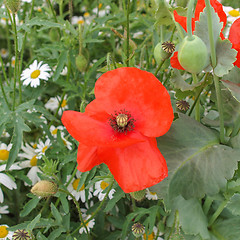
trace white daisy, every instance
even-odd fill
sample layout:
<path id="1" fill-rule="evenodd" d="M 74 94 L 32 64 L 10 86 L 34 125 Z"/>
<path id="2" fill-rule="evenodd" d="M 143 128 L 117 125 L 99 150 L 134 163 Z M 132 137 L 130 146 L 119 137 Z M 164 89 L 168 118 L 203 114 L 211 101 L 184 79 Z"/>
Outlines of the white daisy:
<path id="1" fill-rule="evenodd" d="M 55 127 L 54 125 L 51 125 L 49 130 L 50 130 L 51 133 L 54 138 L 57 138 L 57 134 L 59 130 L 60 131 L 64 130 L 64 127 L 63 126 L 59 126 Z M 61 133 L 62 135 L 62 132 Z"/>
<path id="2" fill-rule="evenodd" d="M 8 208 L 8 206 L 6 205 L 4 206 L 0 206 L 0 217 L 1 219 L 1 214 L 8 214 L 9 213 Z"/>
<path id="3" fill-rule="evenodd" d="M 6 138 L 10 137 L 10 135 L 7 131 L 6 133 L 6 130 L 3 130 L 1 137 L 5 137 Z"/>
<path id="4" fill-rule="evenodd" d="M 12 239 L 13 233 L 15 232 L 9 231 L 6 229 L 10 226 L 6 225 L 0 225 L 0 239 L 3 240 L 7 240 Z"/>
<path id="5" fill-rule="evenodd" d="M 50 140 L 48 137 L 44 143 L 41 139 L 39 139 L 39 143 L 37 145 L 36 150 L 35 150 L 38 155 L 37 154 L 37 159 L 41 159 L 44 154 L 45 156 L 45 152 L 50 146 Z"/>
<path id="6" fill-rule="evenodd" d="M 57 97 L 51 97 L 45 105 L 45 108 L 50 110 L 54 112 L 58 109 L 59 104 L 61 100 L 61 97 L 59 96 L 55 96 Z M 67 99 L 67 95 L 65 95 L 63 101 L 62 100 L 61 106 L 58 112 L 59 115 L 62 115 L 63 111 L 67 109 L 68 109 Z"/>
<path id="7" fill-rule="evenodd" d="M 236 19 L 240 17 L 240 11 L 239 9 L 235 9 L 230 6 L 223 6 L 223 9 L 227 16 L 227 19 L 228 23 L 232 24 Z"/>
<path id="8" fill-rule="evenodd" d="M 4 48 L 3 47 L 0 51 L 1 57 L 3 58 L 7 58 L 8 56 L 8 50 Z"/>
<path id="9" fill-rule="evenodd" d="M 47 72 L 52 70 L 50 68 L 47 63 L 42 65 L 43 62 L 42 61 L 38 63 L 37 60 L 33 60 L 35 61 L 26 69 L 22 72 L 21 77 L 21 79 L 23 82 L 24 80 L 23 85 L 27 85 L 26 86 L 30 84 L 30 86 L 35 88 L 40 85 L 40 79 L 46 80 L 47 81 L 50 76 L 51 75 Z"/>
<path id="10" fill-rule="evenodd" d="M 29 173 L 28 171 L 27 176 L 32 182 L 32 186 L 36 184 L 40 179 L 37 173 L 42 173 L 42 172 L 37 165 L 37 160 L 38 162 L 36 150 L 28 144 L 27 145 L 27 142 L 25 146 L 22 146 L 22 149 L 23 153 L 19 153 L 18 156 L 24 158 L 29 160 L 27 160 L 19 162 L 19 166 L 23 168 L 30 168 Z M 26 182 L 23 184 L 28 185 Z"/>
<path id="11" fill-rule="evenodd" d="M 156 192 L 152 192 L 148 189 L 146 189 L 146 198 L 149 200 L 158 200 L 158 196 L 157 196 Z"/>
<path id="12" fill-rule="evenodd" d="M 75 179 L 74 177 L 70 183 L 67 188 L 70 193 L 75 197 L 77 201 L 79 200 L 80 198 L 83 203 L 86 201 L 86 193 L 85 184 L 83 184 L 81 188 L 77 191 L 78 185 L 80 181 L 81 173 L 82 172 L 78 171 L 77 170 L 76 177 Z M 88 199 L 90 199 L 92 197 L 92 193 L 93 189 L 91 186 L 88 190 Z M 71 177 L 71 175 L 67 176 L 67 183 Z M 68 198 L 70 200 L 72 199 L 69 195 Z"/>
<path id="13" fill-rule="evenodd" d="M 81 16 L 73 16 L 71 20 L 72 25 L 80 24 L 84 24 L 84 18 Z"/>
<path id="14" fill-rule="evenodd" d="M 91 220 L 85 224 L 87 228 L 88 232 L 94 227 L 95 223 L 95 219 L 91 219 Z M 83 232 L 87 233 L 85 227 L 84 226 L 79 229 L 79 233 L 82 234 Z M 85 222 L 90 218 L 91 218 L 91 215 L 89 215 L 85 217 L 84 222 Z"/>
<path id="15" fill-rule="evenodd" d="M 97 15 L 97 13 L 99 17 L 103 17 L 108 14 L 110 13 L 110 11 L 111 7 L 108 5 L 104 8 L 106 9 L 99 10 L 102 8 L 102 4 L 100 3 L 98 7 L 99 8 L 94 8 L 92 11 L 93 13 Z"/>
<path id="16" fill-rule="evenodd" d="M 1 184 L 8 188 L 8 189 L 12 190 L 17 188 L 17 187 L 16 183 L 12 180 L 13 179 L 6 174 L 1 172 L 5 171 L 6 167 L 6 164 L 4 164 L 0 166 L 0 203 L 3 203 L 4 199 L 4 196 L 1 188 Z M 8 169 L 11 170 L 20 170 L 21 168 L 16 164 L 12 164 L 12 166 Z"/>
<path id="17" fill-rule="evenodd" d="M 103 193 L 103 192 L 109 185 L 110 184 L 106 182 L 102 180 L 95 183 L 95 190 L 93 194 L 94 196 L 98 196 L 99 201 L 102 201 L 104 198 L 106 194 L 107 193 Z M 113 195 L 115 191 L 115 189 L 111 189 L 108 195 L 109 199 L 112 199 L 113 197 Z"/>
<path id="18" fill-rule="evenodd" d="M 12 144 L 6 145 L 5 143 L 1 143 L 0 146 L 0 164 L 2 160 L 3 161 L 7 161 L 9 157 L 10 149 L 11 151 Z"/>

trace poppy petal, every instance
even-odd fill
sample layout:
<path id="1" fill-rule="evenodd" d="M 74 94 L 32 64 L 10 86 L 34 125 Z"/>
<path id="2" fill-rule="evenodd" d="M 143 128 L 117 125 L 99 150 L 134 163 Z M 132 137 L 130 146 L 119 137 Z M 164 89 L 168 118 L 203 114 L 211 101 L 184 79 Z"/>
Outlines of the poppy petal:
<path id="1" fill-rule="evenodd" d="M 233 46 L 233 48 L 240 48 L 240 18 L 236 19 L 238 20 L 235 20 L 230 28 L 229 33 L 229 39 L 231 42 Z"/>
<path id="2" fill-rule="evenodd" d="M 141 132 L 144 136 L 155 137 L 160 136 L 166 133 L 169 129 L 173 120 L 173 110 L 171 104 L 170 97 L 166 89 L 156 77 L 151 73 L 135 68 L 127 67 L 123 67 L 104 73 L 97 81 L 95 87 L 96 104 L 102 107 L 103 106 L 108 114 L 114 114 L 115 111 L 125 110 L 129 112 L 136 121 L 134 124 L 137 131 Z"/>
<path id="3" fill-rule="evenodd" d="M 97 146 L 120 147 L 124 147 L 133 144 L 137 142 L 144 141 L 144 136 L 134 130 L 126 135 L 124 134 L 116 134 L 108 123 L 99 121 L 90 117 L 84 113 L 73 111 L 64 111 L 62 118 L 62 122 L 66 128 L 69 133 L 79 142 L 87 146 Z"/>
<path id="4" fill-rule="evenodd" d="M 157 147 L 156 143 L 156 139 L 149 138 L 144 142 L 138 143 L 131 146 L 124 148 L 115 148 L 110 151 L 104 151 L 100 154 L 105 163 L 109 168 L 115 179 L 123 190 L 123 191 L 127 193 L 141 190 L 152 186 L 158 183 L 162 180 L 168 175 L 168 171 L 166 162 L 164 158 Z"/>
<path id="5" fill-rule="evenodd" d="M 170 60 L 170 63 L 172 67 L 180 70 L 185 70 L 180 64 L 178 60 L 178 52 L 174 52 L 174 53 Z"/>

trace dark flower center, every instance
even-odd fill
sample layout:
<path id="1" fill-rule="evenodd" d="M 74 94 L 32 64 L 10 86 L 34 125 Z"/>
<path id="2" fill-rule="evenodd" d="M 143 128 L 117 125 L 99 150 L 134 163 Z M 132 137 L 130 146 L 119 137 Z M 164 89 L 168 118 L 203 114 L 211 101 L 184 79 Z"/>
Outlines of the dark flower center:
<path id="1" fill-rule="evenodd" d="M 109 122 L 111 126 L 116 132 L 123 133 L 128 134 L 126 133 L 133 130 L 135 126 L 134 125 L 135 119 L 133 119 L 131 115 L 128 111 L 124 110 L 119 110 L 121 111 L 115 111 L 115 113 L 113 114 L 111 114 L 111 116 L 109 120 Z"/>

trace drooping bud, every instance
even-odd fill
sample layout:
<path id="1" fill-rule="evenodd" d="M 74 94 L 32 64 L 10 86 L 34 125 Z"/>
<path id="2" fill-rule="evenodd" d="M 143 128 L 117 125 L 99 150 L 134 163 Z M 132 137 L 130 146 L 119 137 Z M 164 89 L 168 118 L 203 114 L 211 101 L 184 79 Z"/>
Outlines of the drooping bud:
<path id="1" fill-rule="evenodd" d="M 75 59 L 75 63 L 77 68 L 80 72 L 84 72 L 87 68 L 88 62 L 85 56 L 81 54 L 79 54 Z"/>
<path id="2" fill-rule="evenodd" d="M 24 229 L 19 229 L 15 231 L 12 237 L 12 240 L 31 240 L 35 239 L 35 238 L 32 233 L 31 231 L 28 231 Z"/>
<path id="3" fill-rule="evenodd" d="M 133 235 L 137 238 L 141 237 L 145 232 L 145 228 L 141 223 L 137 222 L 138 223 L 134 223 L 132 226 L 132 231 Z"/>
<path id="4" fill-rule="evenodd" d="M 136 191 L 137 192 L 132 192 L 130 193 L 131 197 L 135 199 L 136 201 L 140 201 L 144 199 L 145 198 L 146 190 L 145 188 L 144 190 Z"/>
<path id="5" fill-rule="evenodd" d="M 4 2 L 6 6 L 12 13 L 16 13 L 20 8 L 20 5 L 21 1 L 19 0 L 5 0 Z"/>
<path id="6" fill-rule="evenodd" d="M 51 181 L 45 180 L 41 180 L 32 187 L 31 192 L 35 195 L 41 197 L 47 197 L 52 196 L 58 191 L 58 187 L 57 184 Z"/>

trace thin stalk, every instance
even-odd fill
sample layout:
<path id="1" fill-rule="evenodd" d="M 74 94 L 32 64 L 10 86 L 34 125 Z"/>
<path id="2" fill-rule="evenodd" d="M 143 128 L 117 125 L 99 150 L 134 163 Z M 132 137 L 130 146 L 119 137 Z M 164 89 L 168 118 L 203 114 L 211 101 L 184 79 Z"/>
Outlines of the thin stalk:
<path id="1" fill-rule="evenodd" d="M 81 24 L 78 24 L 79 36 L 79 40 L 78 38 L 79 42 L 79 54 L 82 54 L 83 43 L 82 28 Z"/>
<path id="2" fill-rule="evenodd" d="M 2 72 L 3 72 L 4 79 L 9 86 L 10 82 L 9 81 L 5 70 L 3 61 L 1 55 L 0 56 L 0 60 L 2 68 Z"/>
<path id="3" fill-rule="evenodd" d="M 194 4 L 195 0 L 190 0 L 188 5 L 187 16 L 187 33 L 189 40 L 193 38 L 192 35 L 192 16 Z"/>
<path id="4" fill-rule="evenodd" d="M 165 61 L 165 59 L 163 60 L 162 61 L 159 65 L 154 74 L 157 78 L 157 75 L 159 71 L 163 65 Z"/>
<path id="5" fill-rule="evenodd" d="M 16 17 L 15 13 L 12 14 L 13 18 L 13 25 L 14 37 L 15 53 L 15 59 L 14 76 L 14 82 L 13 99 L 13 103 L 12 108 L 13 112 L 15 110 L 16 96 L 16 84 L 18 77 L 19 79 L 18 72 L 18 64 L 19 66 L 18 57 L 18 40 L 17 35 L 16 22 L 15 15 Z M 21 100 L 21 84 L 19 84 L 19 96 Z"/>
<path id="6" fill-rule="evenodd" d="M 208 196 L 207 195 L 203 206 L 203 211 L 205 215 L 207 215 L 211 206 L 213 202 L 213 199 Z"/>
<path id="7" fill-rule="evenodd" d="M 198 98 L 196 101 L 195 114 L 195 118 L 199 123 L 200 121 L 200 102 L 199 98 L 201 93 L 198 95 L 196 92 L 195 97 L 195 98 L 199 97 Z M 196 74 L 192 74 L 194 84 L 198 83 L 198 79 Z"/>
<path id="8" fill-rule="evenodd" d="M 129 67 L 129 63 L 130 49 L 130 43 L 129 45 L 130 37 L 130 33 L 129 26 L 130 20 L 129 22 L 130 8 L 130 0 L 128 0 L 127 5 L 127 37 L 126 42 L 127 40 L 126 44 L 127 42 L 127 46 L 126 48 L 127 52 L 126 54 L 127 60 L 126 64 L 127 62 L 127 67 Z"/>
<path id="9" fill-rule="evenodd" d="M 229 200 L 228 199 L 226 200 L 221 203 L 216 211 L 212 216 L 209 221 L 208 226 L 210 227 L 215 221 L 222 212 L 225 207 L 227 204 Z"/>
<path id="10" fill-rule="evenodd" d="M 105 196 L 104 198 L 98 207 L 93 213 L 92 215 L 91 213 L 91 217 L 85 221 L 85 225 L 86 224 L 94 218 L 97 213 L 101 210 L 107 198 L 109 193 L 112 188 L 114 182 L 114 178 L 108 187 L 108 191 L 107 191 Z M 71 234 L 72 235 L 73 235 L 79 231 L 79 230 L 82 226 L 82 224 Z"/>
<path id="11" fill-rule="evenodd" d="M 3 96 L 8 107 L 10 110 L 10 105 L 7 99 L 3 84 L 1 76 L 0 77 L 0 84 Z"/>

